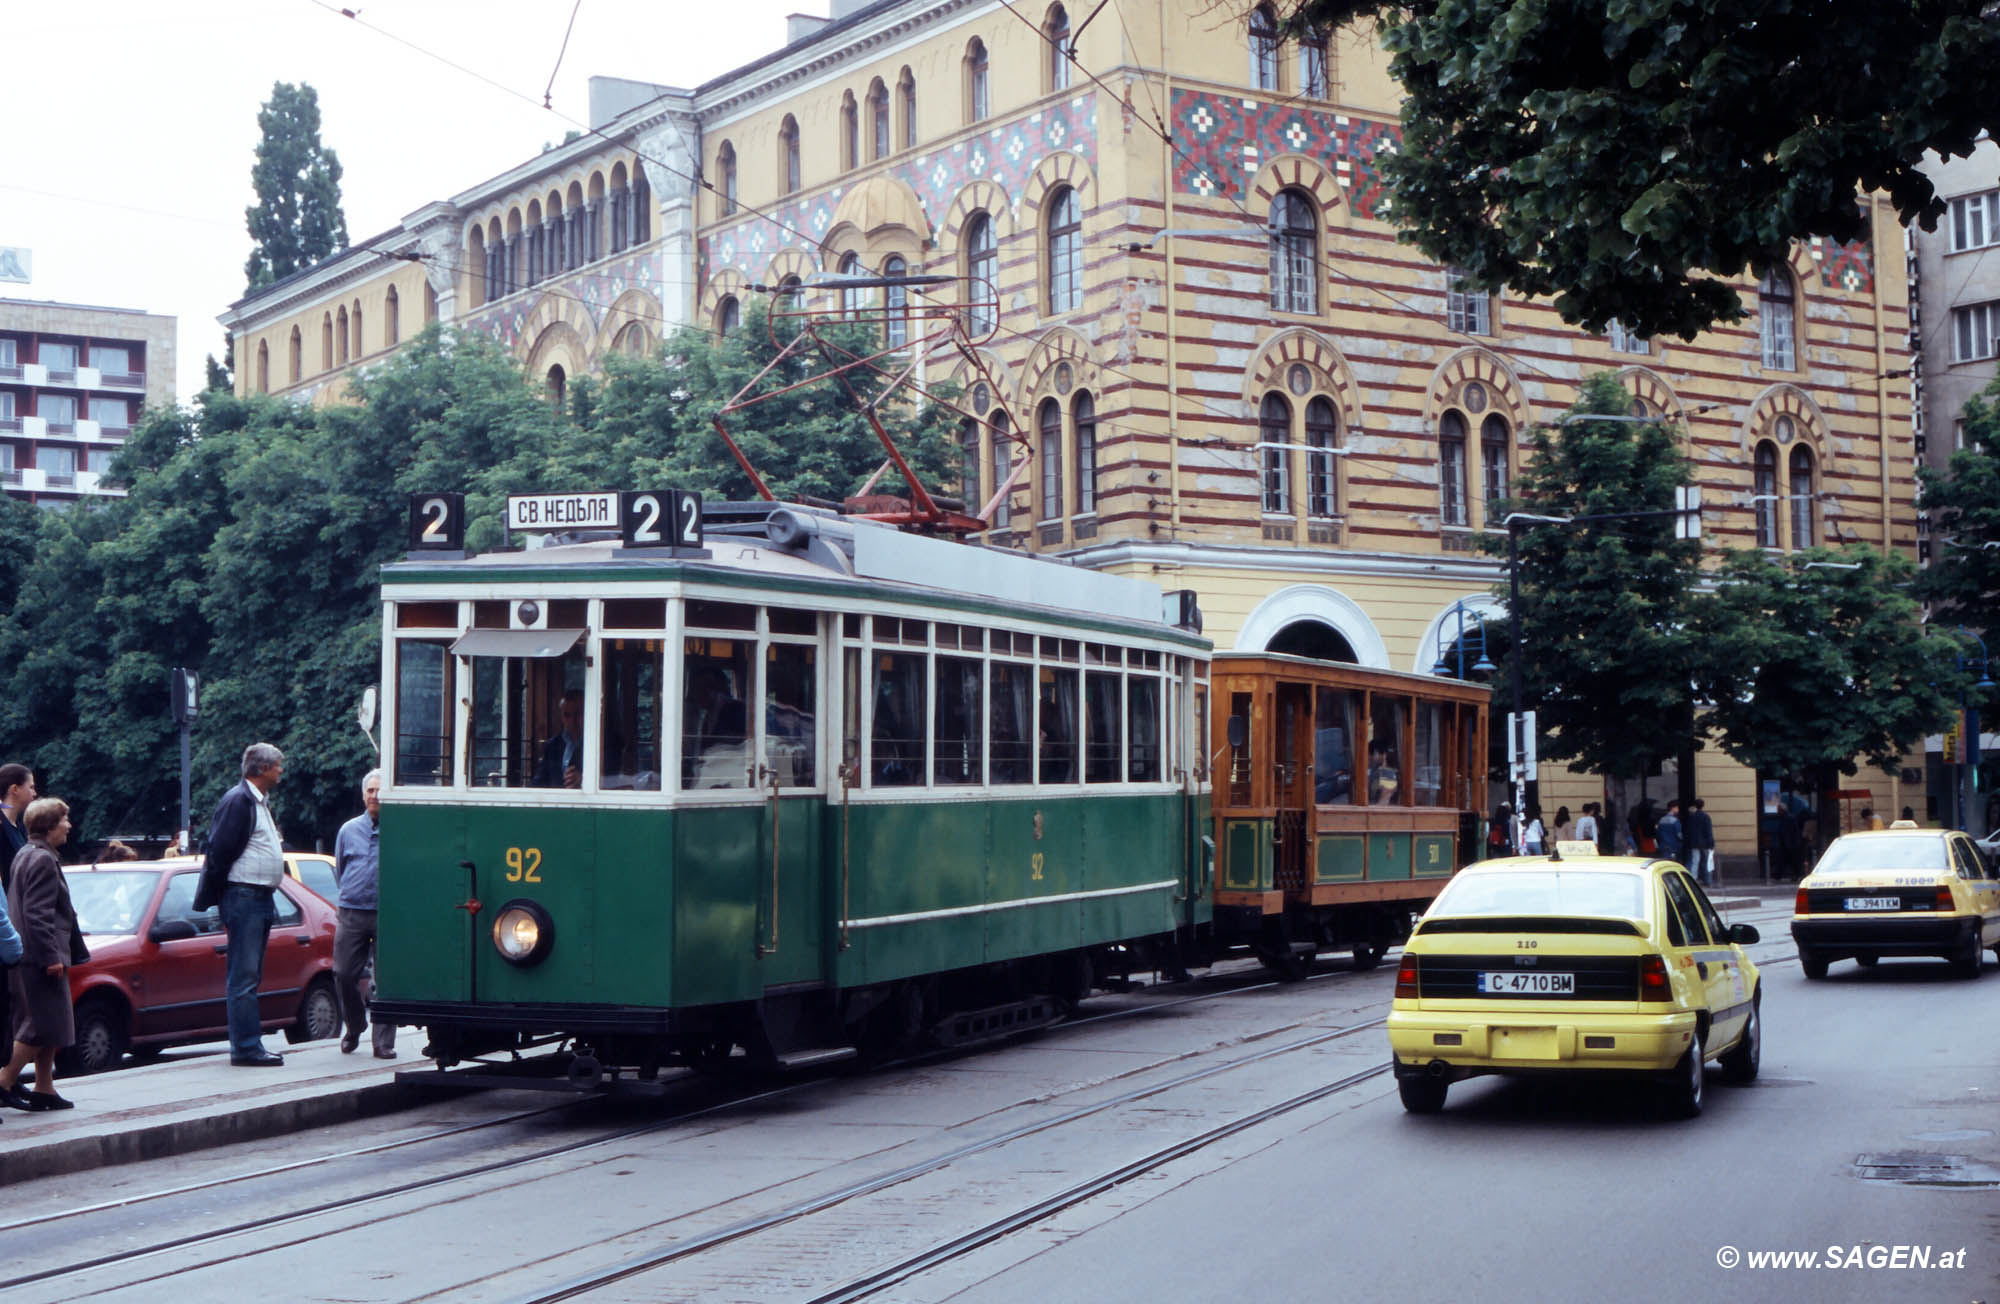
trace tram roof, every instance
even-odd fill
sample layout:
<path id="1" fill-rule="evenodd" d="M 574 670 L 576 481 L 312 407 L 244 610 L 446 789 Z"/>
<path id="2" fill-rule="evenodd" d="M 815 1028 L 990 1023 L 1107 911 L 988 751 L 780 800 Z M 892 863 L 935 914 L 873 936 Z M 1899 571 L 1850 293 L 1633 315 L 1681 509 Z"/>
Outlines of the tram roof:
<path id="1" fill-rule="evenodd" d="M 1218 651 L 1213 655 L 1214 673 L 1264 672 L 1282 674 L 1291 667 L 1305 673 L 1301 677 L 1324 680 L 1366 681 L 1371 684 L 1403 683 L 1418 693 L 1472 700 L 1488 698 L 1492 690 L 1487 684 L 1444 676 L 1364 666 L 1354 663 L 1329 661 L 1291 654 L 1270 652 Z"/>
<path id="2" fill-rule="evenodd" d="M 413 557 L 382 567 L 384 587 L 491 586 L 696 584 L 764 591 L 901 601 L 987 615 L 1016 615 L 1106 632 L 1140 633 L 1207 650 L 1211 641 L 1164 618 L 1168 597 L 1158 585 L 1018 553 L 915 535 L 867 521 L 840 519 L 839 546 L 800 550 L 777 546 L 762 532 L 710 532 L 705 541 L 710 556 L 649 556 L 622 548 L 617 539 L 593 539 L 450 559 Z"/>

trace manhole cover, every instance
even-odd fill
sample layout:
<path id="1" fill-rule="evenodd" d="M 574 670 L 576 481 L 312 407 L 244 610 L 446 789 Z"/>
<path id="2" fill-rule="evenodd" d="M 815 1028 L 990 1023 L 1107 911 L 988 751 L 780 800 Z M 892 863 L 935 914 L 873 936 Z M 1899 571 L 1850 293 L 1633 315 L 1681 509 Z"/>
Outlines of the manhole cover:
<path id="1" fill-rule="evenodd" d="M 1855 1162 L 1856 1174 L 1864 1180 L 1885 1181 L 1916 1185 L 1964 1187 L 1983 1187 L 2000 1186 L 2000 1170 L 1964 1156 L 1917 1152 L 1888 1152 L 1859 1155 Z"/>

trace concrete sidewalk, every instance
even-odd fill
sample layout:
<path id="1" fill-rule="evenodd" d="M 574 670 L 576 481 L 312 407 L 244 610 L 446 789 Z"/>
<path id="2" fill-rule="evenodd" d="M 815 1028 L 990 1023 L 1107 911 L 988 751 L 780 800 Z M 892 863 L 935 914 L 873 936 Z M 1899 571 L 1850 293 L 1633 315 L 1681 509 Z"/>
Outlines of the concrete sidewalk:
<path id="1" fill-rule="evenodd" d="M 395 1084 L 397 1070 L 429 1068 L 431 1062 L 416 1053 L 425 1040 L 420 1030 L 405 1029 L 396 1061 L 374 1060 L 364 1034 L 361 1050 L 342 1056 L 335 1039 L 289 1046 L 273 1035 L 267 1041 L 286 1055 L 283 1067 L 256 1069 L 231 1066 L 224 1042 L 167 1051 L 154 1063 L 132 1063 L 111 1072 L 57 1080 L 57 1090 L 76 1104 L 73 1110 L 45 1112 L 0 1111 L 0 1185 L 265 1137 L 400 1109 L 433 1097 L 431 1093 Z"/>

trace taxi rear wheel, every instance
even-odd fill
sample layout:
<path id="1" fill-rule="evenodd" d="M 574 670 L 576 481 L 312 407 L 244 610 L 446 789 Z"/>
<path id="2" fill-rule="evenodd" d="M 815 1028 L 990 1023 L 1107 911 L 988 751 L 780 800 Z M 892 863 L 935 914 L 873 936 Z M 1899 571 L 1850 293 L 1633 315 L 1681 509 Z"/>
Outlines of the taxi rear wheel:
<path id="1" fill-rule="evenodd" d="M 1977 979 L 1982 973 L 1984 961 L 1984 950 L 1981 944 L 1981 939 L 1975 934 L 1951 956 L 1952 967 L 1958 976 L 1967 979 Z"/>
<path id="2" fill-rule="evenodd" d="M 1761 1054 L 1761 1024 L 1760 1001 L 1753 1001 L 1741 1036 L 1737 1044 L 1718 1059 L 1727 1081 L 1737 1084 L 1746 1084 L 1755 1079 L 1759 1071 Z"/>
<path id="3" fill-rule="evenodd" d="M 1810 980 L 1825 979 L 1828 969 L 1828 961 L 1814 952 L 1801 948 L 1799 952 L 1799 959 L 1804 976 Z"/>
<path id="4" fill-rule="evenodd" d="M 1450 1084 L 1441 1078 L 1402 1078 L 1398 1080 L 1399 1093 L 1406 1112 L 1417 1114 L 1435 1114 L 1443 1109 Z"/>
<path id="5" fill-rule="evenodd" d="M 1663 1093 L 1663 1108 L 1669 1116 L 1677 1118 L 1693 1118 L 1701 1112 L 1703 1102 L 1705 1049 L 1702 1031 L 1697 1030 L 1686 1053 L 1672 1071 Z"/>

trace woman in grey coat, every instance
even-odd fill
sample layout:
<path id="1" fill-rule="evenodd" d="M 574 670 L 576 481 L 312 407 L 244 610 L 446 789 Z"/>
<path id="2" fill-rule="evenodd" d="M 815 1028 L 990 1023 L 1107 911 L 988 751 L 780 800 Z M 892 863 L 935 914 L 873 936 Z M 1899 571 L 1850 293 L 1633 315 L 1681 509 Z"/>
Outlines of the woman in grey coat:
<path id="1" fill-rule="evenodd" d="M 52 797 L 32 802 L 22 820 L 30 841 L 15 857 L 8 897 L 9 912 L 23 943 L 23 956 L 9 976 L 15 1027 L 12 1059 L 0 1073 L 0 1102 L 25 1110 L 54 1110 L 73 1106 L 55 1091 L 55 1053 L 74 1042 L 74 1017 L 67 975 L 68 966 L 78 959 L 72 948 L 77 922 L 56 850 L 65 844 L 70 828 L 66 803 Z M 36 1067 L 35 1090 L 20 1088 L 19 1077 L 31 1059 Z"/>

